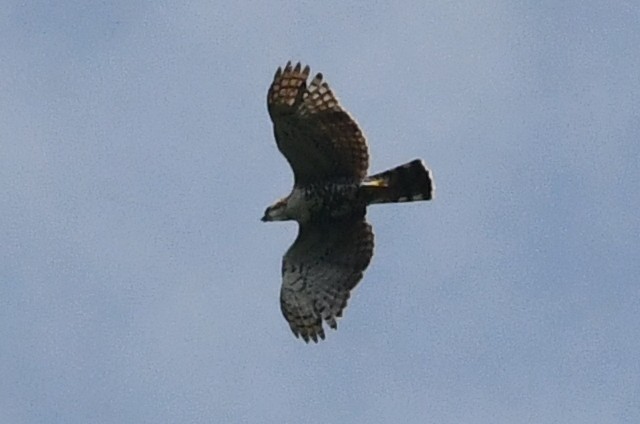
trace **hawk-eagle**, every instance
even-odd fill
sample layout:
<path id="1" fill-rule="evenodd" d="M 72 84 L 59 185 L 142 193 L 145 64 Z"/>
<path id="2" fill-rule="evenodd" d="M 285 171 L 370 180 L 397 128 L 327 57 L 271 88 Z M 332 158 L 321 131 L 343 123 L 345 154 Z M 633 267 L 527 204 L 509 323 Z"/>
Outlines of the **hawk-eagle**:
<path id="1" fill-rule="evenodd" d="M 283 68 L 278 68 L 268 92 L 267 103 L 278 148 L 290 164 L 294 175 L 294 187 L 290 194 L 266 209 L 263 221 L 296 220 L 300 226 L 298 236 L 283 258 L 282 267 L 281 310 L 295 336 L 303 338 L 307 342 L 325 338 L 323 320 L 331 328 L 337 329 L 336 319 L 342 315 L 351 291 L 361 279 L 373 253 L 373 232 L 365 219 L 366 207 L 371 204 L 429 200 L 434 195 L 431 174 L 421 160 L 416 160 L 378 174 L 367 176 L 368 164 L 368 150 L 365 138 L 354 119 L 342 108 L 320 72 L 307 84 L 311 68 L 289 63 Z"/>

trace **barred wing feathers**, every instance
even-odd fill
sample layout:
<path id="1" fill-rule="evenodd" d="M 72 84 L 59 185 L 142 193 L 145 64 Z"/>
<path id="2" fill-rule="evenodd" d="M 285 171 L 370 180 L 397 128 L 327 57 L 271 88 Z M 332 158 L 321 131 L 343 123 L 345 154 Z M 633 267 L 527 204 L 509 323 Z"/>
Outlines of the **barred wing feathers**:
<path id="1" fill-rule="evenodd" d="M 323 320 L 333 329 L 337 328 L 336 319 L 342 315 L 351 291 L 361 279 L 373 253 L 373 234 L 370 226 L 363 218 L 355 221 L 304 224 L 300 226 L 298 237 L 284 256 L 282 266 L 283 282 L 281 290 L 281 310 L 296 337 L 301 337 L 307 342 L 325 338 Z"/>
<path id="2" fill-rule="evenodd" d="M 294 68 L 289 61 L 284 69 L 278 68 L 268 92 L 267 99 L 268 110 L 274 126 L 274 134 L 278 148 L 288 161 L 293 170 L 296 184 L 301 185 L 312 182 L 342 177 L 351 178 L 359 182 L 366 177 L 368 166 L 368 150 L 365 138 L 354 119 L 341 107 L 336 97 L 323 78 L 322 74 L 318 72 L 307 87 L 307 79 L 310 73 L 309 66 L 302 68 L 299 62 Z"/>

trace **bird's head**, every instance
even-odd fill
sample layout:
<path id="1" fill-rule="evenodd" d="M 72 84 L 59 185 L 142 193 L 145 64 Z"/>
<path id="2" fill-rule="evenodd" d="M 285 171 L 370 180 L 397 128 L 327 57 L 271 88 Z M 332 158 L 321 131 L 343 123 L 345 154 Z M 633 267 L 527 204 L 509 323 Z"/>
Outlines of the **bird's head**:
<path id="1" fill-rule="evenodd" d="M 290 220 L 292 218 L 287 215 L 287 206 L 286 197 L 277 201 L 272 205 L 266 208 L 264 215 L 261 219 L 263 222 L 276 221 Z"/>

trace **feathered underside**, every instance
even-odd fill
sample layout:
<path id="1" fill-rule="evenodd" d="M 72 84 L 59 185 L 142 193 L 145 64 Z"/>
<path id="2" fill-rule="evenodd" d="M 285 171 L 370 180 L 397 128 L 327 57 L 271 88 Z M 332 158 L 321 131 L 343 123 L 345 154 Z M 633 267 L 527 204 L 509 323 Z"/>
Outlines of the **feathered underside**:
<path id="1" fill-rule="evenodd" d="M 281 290 L 281 310 L 296 337 L 301 337 L 307 342 L 326 338 L 322 324 L 324 320 L 330 328 L 337 328 L 337 318 L 341 317 L 351 291 L 361 279 L 373 253 L 373 234 L 370 226 L 363 218 L 355 221 L 346 220 L 335 222 L 305 224 L 300 226 L 298 237 L 283 258 L 282 270 L 283 282 Z"/>

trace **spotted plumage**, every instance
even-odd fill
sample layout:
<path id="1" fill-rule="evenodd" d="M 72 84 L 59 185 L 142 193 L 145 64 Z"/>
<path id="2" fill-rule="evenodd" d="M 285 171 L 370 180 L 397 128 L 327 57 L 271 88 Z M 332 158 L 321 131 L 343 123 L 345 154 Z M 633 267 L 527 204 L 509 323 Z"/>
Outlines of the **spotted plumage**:
<path id="1" fill-rule="evenodd" d="M 299 224 L 299 234 L 284 256 L 282 266 L 281 310 L 293 333 L 307 342 L 325 338 L 323 322 L 335 329 L 349 298 L 351 291 L 361 279 L 373 253 L 373 231 L 365 219 L 366 209 L 369 204 L 428 200 L 432 198 L 433 186 L 430 173 L 421 160 L 415 160 L 384 172 L 367 177 L 369 158 L 366 141 L 356 122 L 341 106 L 321 74 L 316 74 L 307 86 L 310 70 L 299 63 L 294 66 L 290 62 L 283 68 L 277 70 L 267 96 L 268 110 L 273 123 L 275 137 L 278 148 L 290 164 L 294 175 L 294 188 L 288 197 L 279 200 L 266 210 L 262 221 L 296 220 Z"/>

